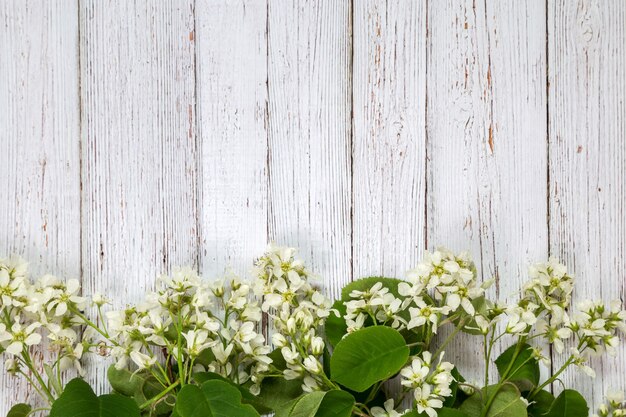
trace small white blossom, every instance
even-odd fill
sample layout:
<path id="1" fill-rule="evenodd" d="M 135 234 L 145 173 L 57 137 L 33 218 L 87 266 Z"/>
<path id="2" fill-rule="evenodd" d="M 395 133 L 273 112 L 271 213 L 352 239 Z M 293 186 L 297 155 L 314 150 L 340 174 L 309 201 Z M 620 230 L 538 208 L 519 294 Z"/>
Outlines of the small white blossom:
<path id="1" fill-rule="evenodd" d="M 402 415 L 397 411 L 395 411 L 394 402 L 393 398 L 388 400 L 384 402 L 384 409 L 380 407 L 372 407 L 371 412 L 373 417 L 399 417 Z"/>

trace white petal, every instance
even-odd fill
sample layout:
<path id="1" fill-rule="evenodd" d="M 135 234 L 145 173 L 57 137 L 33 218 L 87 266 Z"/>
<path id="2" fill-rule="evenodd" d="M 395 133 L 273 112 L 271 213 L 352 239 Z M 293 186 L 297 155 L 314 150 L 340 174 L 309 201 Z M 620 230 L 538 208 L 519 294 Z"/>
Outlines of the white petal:
<path id="1" fill-rule="evenodd" d="M 18 355 L 22 353 L 23 349 L 23 344 L 20 342 L 13 342 L 6 348 L 6 352 L 7 352 L 14 355 Z"/>

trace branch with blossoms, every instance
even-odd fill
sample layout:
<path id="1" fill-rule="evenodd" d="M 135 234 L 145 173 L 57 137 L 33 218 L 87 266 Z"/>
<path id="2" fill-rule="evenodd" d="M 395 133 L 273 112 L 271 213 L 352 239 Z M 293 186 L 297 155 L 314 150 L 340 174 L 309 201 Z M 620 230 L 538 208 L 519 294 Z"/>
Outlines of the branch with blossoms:
<path id="1" fill-rule="evenodd" d="M 570 366 L 594 377 L 590 357 L 614 353 L 626 328 L 626 313 L 619 304 L 585 301 L 571 308 L 574 279 L 556 259 L 530 266 L 528 279 L 515 302 L 507 304 L 487 298 L 486 291 L 493 282 L 479 283 L 475 266 L 468 253 L 455 253 L 443 248 L 428 253 L 404 280 L 384 277 L 369 277 L 349 283 L 333 303 L 316 284 L 314 275 L 296 256 L 295 249 L 272 246 L 255 263 L 248 280 L 233 275 L 207 282 L 189 267 L 159 278 L 156 290 L 148 293 L 142 301 L 119 310 L 107 310 L 111 302 L 101 295 L 83 297 L 77 280 L 66 281 L 47 275 L 34 282 L 28 276 L 26 264 L 15 258 L 0 262 L 0 349 L 7 358 L 5 371 L 26 379 L 47 405 L 35 410 L 25 403 L 14 406 L 9 416 L 22 417 L 38 414 L 53 417 L 108 415 L 123 417 L 195 417 L 220 415 L 254 417 L 274 412 L 277 417 L 303 416 L 366 417 L 493 417 L 586 416 L 589 410 L 584 398 L 574 390 L 565 389 L 555 398 L 548 389 Z M 466 383 L 458 366 L 446 360 L 446 348 L 460 332 L 476 335 L 484 354 L 484 378 L 481 385 Z M 115 362 L 107 371 L 112 393 L 98 396 L 80 376 L 64 384 L 72 372 L 86 375 L 80 361 L 88 355 L 108 356 Z M 542 379 L 539 363 L 549 361 L 541 348 L 547 345 L 567 355 L 552 374 Z M 624 415 L 624 399 L 613 391 L 596 415 L 603 417 Z M 44 346 L 49 352 L 42 363 L 34 352 Z M 490 375 L 490 363 L 494 362 L 499 375 Z M 386 382 L 399 378 L 399 390 Z M 494 359 L 496 350 L 504 351 Z"/>

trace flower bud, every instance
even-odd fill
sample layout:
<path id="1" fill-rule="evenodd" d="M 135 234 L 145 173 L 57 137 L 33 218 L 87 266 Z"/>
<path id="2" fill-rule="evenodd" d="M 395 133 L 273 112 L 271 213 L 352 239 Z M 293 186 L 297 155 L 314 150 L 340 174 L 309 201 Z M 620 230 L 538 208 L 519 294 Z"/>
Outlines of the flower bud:
<path id="1" fill-rule="evenodd" d="M 313 338 L 311 342 L 311 350 L 314 356 L 315 355 L 320 355 L 323 353 L 324 347 L 324 342 L 322 338 L 317 336 Z"/>

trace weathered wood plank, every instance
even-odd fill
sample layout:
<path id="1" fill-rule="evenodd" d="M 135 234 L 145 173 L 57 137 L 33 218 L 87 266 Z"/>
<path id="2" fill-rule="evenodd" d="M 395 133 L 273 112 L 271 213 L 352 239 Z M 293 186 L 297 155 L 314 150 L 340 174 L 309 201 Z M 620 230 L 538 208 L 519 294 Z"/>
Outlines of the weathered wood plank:
<path id="1" fill-rule="evenodd" d="M 379 2 L 374 0 L 354 2 L 353 67 L 353 195 L 353 271 L 355 279 L 375 275 L 404 277 L 406 271 L 414 267 L 425 247 L 426 151 L 425 121 L 426 109 L 426 2 L 399 1 Z M 400 381 L 392 381 L 390 390 L 397 391 Z"/>
<path id="2" fill-rule="evenodd" d="M 0 256 L 19 254 L 30 261 L 32 275 L 36 278 L 43 273 L 53 273 L 61 277 L 80 278 L 80 170 L 79 147 L 78 34 L 77 1 L 51 2 L 44 1 L 26 2 L 9 1 L 0 3 L 0 134 L 0 180 L 3 196 L 0 206 Z M 22 400 L 38 406 L 37 397 L 22 379 L 9 376 L 3 372 L 0 378 L 0 415 L 5 415 L 13 404 Z"/>
<path id="3" fill-rule="evenodd" d="M 84 282 L 86 293 L 101 292 L 114 299 L 116 307 L 139 301 L 147 290 L 154 288 L 156 276 L 178 265 L 193 265 L 197 259 L 196 160 L 193 2 L 116 2 L 82 1 L 80 6 L 83 220 L 82 226 Z M 109 390 L 102 363 L 96 365 L 89 378 L 99 392 Z"/>
<path id="4" fill-rule="evenodd" d="M 474 256 L 482 279 L 499 278 L 492 295 L 504 299 L 515 299 L 521 283 L 526 280 L 526 268 L 531 261 L 546 259 L 548 250 L 547 225 L 547 164 L 545 7 L 541 1 L 493 2 L 451 1 L 429 3 L 428 18 L 428 159 L 428 245 L 431 249 L 443 243 L 455 251 L 470 250 Z M 469 377 L 481 380 L 482 353 L 477 339 L 467 340 L 465 336 L 449 349 L 452 361 L 460 364 Z M 476 351 L 469 351 L 467 342 L 476 347 Z"/>
<path id="5" fill-rule="evenodd" d="M 201 270 L 213 276 L 223 274 L 226 269 L 232 269 L 240 275 L 251 270 L 253 258 L 262 254 L 267 242 L 267 50 L 266 25 L 267 5 L 265 1 L 221 1 L 201 1 L 196 4 L 198 78 L 197 82 L 199 114 L 200 178 Z"/>
<path id="6" fill-rule="evenodd" d="M 425 2 L 399 1 L 380 2 L 371 0 L 354 2 L 354 35 L 353 87 L 354 91 L 353 180 L 353 269 L 355 279 L 370 275 L 404 276 L 405 271 L 415 266 L 424 248 L 425 238 L 426 144 L 425 138 L 426 56 L 426 17 Z"/>
<path id="7" fill-rule="evenodd" d="M 626 54 L 626 3 L 619 1 L 583 1 L 577 2 L 550 0 L 549 5 L 549 84 L 550 208 L 550 247 L 553 254 L 563 257 L 571 267 L 577 279 L 574 300 L 589 299 L 626 299 L 626 224 L 624 214 L 626 207 Z M 593 409 L 600 403 L 607 389 L 623 389 L 626 385 L 626 349 L 623 345 L 619 348 L 617 357 L 591 361 L 591 365 L 599 373 L 595 382 L 574 369 L 564 376 L 565 385 L 579 388 Z M 565 358 L 555 358 L 554 366 L 559 366 Z"/>
<path id="8" fill-rule="evenodd" d="M 351 112 L 350 66 L 351 62 L 351 19 L 349 2 L 313 1 L 297 1 L 287 5 L 283 1 L 271 0 L 268 11 L 268 27 L 269 145 L 269 199 L 270 205 L 269 238 L 277 243 L 298 247 L 300 255 L 316 274 L 321 275 L 327 294 L 337 297 L 342 286 L 350 281 L 351 237 L 351 156 L 350 152 Z"/>

